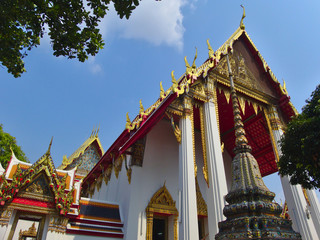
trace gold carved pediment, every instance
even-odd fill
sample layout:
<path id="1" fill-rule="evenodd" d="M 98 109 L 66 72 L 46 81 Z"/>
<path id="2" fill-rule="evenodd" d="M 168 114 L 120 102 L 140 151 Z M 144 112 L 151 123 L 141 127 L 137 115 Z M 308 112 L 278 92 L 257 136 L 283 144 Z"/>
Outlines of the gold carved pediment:
<path id="1" fill-rule="evenodd" d="M 255 89 L 261 91 L 263 90 L 259 83 L 259 81 L 254 75 L 249 68 L 246 63 L 246 59 L 241 55 L 241 53 L 235 51 L 229 56 L 231 69 L 234 77 L 235 82 L 248 87 L 252 89 Z M 227 62 L 226 58 L 222 58 L 219 63 L 215 69 L 215 71 L 222 75 L 226 77 L 228 77 L 228 69 Z"/>
<path id="2" fill-rule="evenodd" d="M 201 101 L 206 101 L 206 94 L 204 86 L 201 80 L 199 80 L 193 84 L 190 89 L 190 91 L 193 95 L 194 98 Z"/>
<path id="3" fill-rule="evenodd" d="M 28 184 L 24 189 L 24 191 L 19 192 L 19 196 L 43 201 L 52 201 L 54 200 L 54 196 L 52 190 L 50 189 L 49 182 L 47 178 L 44 174 L 39 174 L 39 176 L 33 181 Z"/>
<path id="4" fill-rule="evenodd" d="M 178 213 L 177 208 L 176 210 L 175 202 L 164 184 L 152 197 L 148 205 L 147 209 L 149 210 L 153 210 L 153 212 L 157 212 L 171 214 L 177 215 Z"/>

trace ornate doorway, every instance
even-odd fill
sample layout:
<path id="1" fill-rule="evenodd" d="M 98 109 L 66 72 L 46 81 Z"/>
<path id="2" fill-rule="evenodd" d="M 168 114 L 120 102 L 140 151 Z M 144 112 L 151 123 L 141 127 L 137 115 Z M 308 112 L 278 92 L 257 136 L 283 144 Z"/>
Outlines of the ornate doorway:
<path id="1" fill-rule="evenodd" d="M 146 240 L 177 240 L 178 238 L 177 230 L 178 212 L 175 206 L 175 202 L 172 198 L 169 192 L 164 184 L 152 197 L 146 209 L 147 217 L 147 229 Z"/>

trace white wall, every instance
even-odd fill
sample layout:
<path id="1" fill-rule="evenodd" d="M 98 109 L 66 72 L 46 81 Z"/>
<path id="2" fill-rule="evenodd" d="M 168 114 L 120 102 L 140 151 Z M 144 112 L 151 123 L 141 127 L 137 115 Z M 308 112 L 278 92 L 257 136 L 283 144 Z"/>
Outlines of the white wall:
<path id="1" fill-rule="evenodd" d="M 155 126 L 147 136 L 144 158 L 142 168 L 136 166 L 133 170 L 131 188 L 132 186 L 129 210 L 126 226 L 126 239 L 146 239 L 146 221 L 145 210 L 153 194 L 161 188 L 166 181 L 166 186 L 172 197 L 176 202 L 176 206 L 178 209 L 178 201 L 179 151 L 179 146 L 169 121 L 162 120 Z"/>

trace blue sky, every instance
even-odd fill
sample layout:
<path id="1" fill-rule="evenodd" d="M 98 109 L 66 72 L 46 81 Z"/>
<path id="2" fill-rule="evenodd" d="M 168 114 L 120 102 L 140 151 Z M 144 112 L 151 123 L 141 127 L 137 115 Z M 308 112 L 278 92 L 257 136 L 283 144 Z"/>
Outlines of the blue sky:
<path id="1" fill-rule="evenodd" d="M 31 162 L 35 162 L 46 150 L 53 135 L 52 156 L 56 166 L 60 165 L 63 155 L 71 155 L 89 136 L 93 128 L 100 124 L 99 134 L 103 147 L 107 149 L 124 129 L 127 111 L 132 120 L 139 110 L 140 98 L 145 108 L 150 106 L 159 96 L 159 84 L 161 80 L 166 90 L 171 84 L 170 72 L 174 69 L 176 78 L 185 73 L 184 56 L 192 63 L 196 46 L 198 50 L 197 66 L 201 64 L 208 58 L 206 40 L 210 39 L 211 46 L 215 50 L 226 41 L 239 25 L 242 14 L 241 4 L 245 4 L 247 16 L 244 21 L 247 32 L 280 82 L 284 79 L 293 103 L 299 111 L 320 80 L 319 65 L 320 50 L 318 43 L 320 36 L 320 2 L 316 0 L 303 2 L 294 0 L 244 1 L 227 0 L 223 1 L 209 0 L 165 0 L 159 1 L 143 0 L 140 5 L 133 13 L 129 21 L 119 19 L 112 9 L 100 25 L 106 45 L 104 49 L 96 56 L 83 63 L 61 57 L 57 58 L 53 56 L 48 37 L 43 38 L 40 46 L 32 50 L 25 59 L 27 72 L 17 79 L 7 73 L 5 68 L 0 68 L 0 82 L 1 86 L 0 103 L 0 119 L 5 131 L 16 137 L 19 144 Z"/>

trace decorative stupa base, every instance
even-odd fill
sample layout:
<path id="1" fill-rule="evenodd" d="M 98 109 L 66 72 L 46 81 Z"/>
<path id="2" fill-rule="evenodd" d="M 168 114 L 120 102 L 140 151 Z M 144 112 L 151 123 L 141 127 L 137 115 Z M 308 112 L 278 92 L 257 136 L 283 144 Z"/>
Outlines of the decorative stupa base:
<path id="1" fill-rule="evenodd" d="M 250 217 L 241 217 L 230 220 L 227 220 L 219 223 L 219 233 L 215 237 L 216 240 L 230 240 L 235 239 L 240 240 L 251 239 L 249 240 L 258 239 L 268 240 L 274 239 L 289 240 L 297 239 L 301 239 L 300 234 L 293 231 L 291 225 L 291 221 L 279 217 L 267 216 L 252 216 Z"/>
<path id="2" fill-rule="evenodd" d="M 266 187 L 262 179 L 257 162 L 251 153 L 251 147 L 247 145 L 242 145 L 235 148 L 236 155 L 233 160 L 232 164 L 233 176 L 233 181 L 231 189 L 225 198 L 228 203 L 224 208 L 223 212 L 228 219 L 219 223 L 219 232 L 215 237 L 216 240 L 230 240 L 235 239 L 239 240 L 250 239 L 269 239 L 296 240 L 301 239 L 300 234 L 293 231 L 291 221 L 280 217 L 282 210 L 281 206 L 274 201 L 275 194 Z"/>

